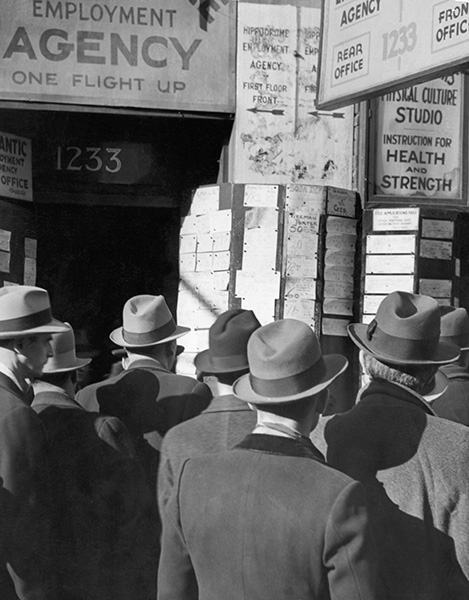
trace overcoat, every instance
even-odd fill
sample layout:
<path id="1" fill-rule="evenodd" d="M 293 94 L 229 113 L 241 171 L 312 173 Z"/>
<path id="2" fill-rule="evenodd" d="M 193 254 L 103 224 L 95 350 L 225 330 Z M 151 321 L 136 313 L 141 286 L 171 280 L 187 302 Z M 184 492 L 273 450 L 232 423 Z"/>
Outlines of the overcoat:
<path id="1" fill-rule="evenodd" d="M 118 417 L 126 426 L 132 434 L 139 458 L 146 473 L 148 482 L 152 489 L 156 489 L 156 476 L 162 436 L 172 427 L 197 415 L 208 406 L 212 397 L 212 393 L 207 385 L 189 377 L 175 374 L 165 368 L 157 361 L 153 359 L 142 358 L 131 363 L 127 370 L 112 378 L 83 388 L 77 395 L 77 401 L 87 410 Z"/>
<path id="2" fill-rule="evenodd" d="M 316 599 L 378 600 L 382 598 L 380 584 L 376 571 L 374 541 L 369 526 L 365 497 L 361 484 L 327 466 L 311 442 L 260 434 L 251 434 L 232 450 L 190 459 L 184 463 L 163 517 L 163 536 L 159 575 L 158 600 L 269 600 Z"/>
<path id="3" fill-rule="evenodd" d="M 407 518 L 412 516 L 415 527 L 424 525 L 424 531 L 414 537 L 413 555 L 420 556 L 427 555 L 434 562 L 434 587 L 443 590 L 454 573 L 449 554 L 454 551 L 467 579 L 469 575 L 469 480 L 467 473 L 469 462 L 469 428 L 437 417 L 422 397 L 404 386 L 382 380 L 374 380 L 361 390 L 357 404 L 349 411 L 334 417 L 326 424 L 325 435 L 328 446 L 327 457 L 328 463 L 364 483 L 378 480 L 397 509 Z M 408 588 L 416 591 L 426 585 L 425 578 L 415 570 L 408 574 Z M 398 536 L 393 552 L 396 557 L 402 556 Z M 468 587 L 465 596 L 446 594 L 446 597 L 469 597 Z M 408 594 L 408 598 L 433 597 Z M 448 564 L 442 569 L 441 560 L 448 560 Z M 446 546 L 446 553 L 438 553 Z M 437 597 L 446 598 L 443 592 Z"/>
<path id="4" fill-rule="evenodd" d="M 455 364 L 450 364 L 439 368 L 446 376 L 449 380 L 449 384 L 447 389 L 440 397 L 433 401 L 431 405 L 436 414 L 441 417 L 447 419 L 469 426 L 469 371 L 461 365 Z"/>
<path id="5" fill-rule="evenodd" d="M 256 413 L 250 409 L 247 403 L 230 394 L 215 397 L 207 408 L 199 415 L 172 428 L 163 439 L 161 451 L 157 490 L 160 513 L 164 508 L 170 495 L 180 467 L 184 460 L 196 456 L 218 452 L 229 449 L 246 437 L 254 428 L 256 424 Z"/>
<path id="6" fill-rule="evenodd" d="M 0 372 L 0 553 L 0 599 L 5 600 L 21 599 L 48 600 L 55 597 L 55 588 L 52 575 L 51 552 L 51 542 L 49 526 L 49 483 L 47 475 L 48 471 L 46 463 L 46 438 L 42 423 L 19 388 L 9 377 Z"/>
<path id="7" fill-rule="evenodd" d="M 156 595 L 156 579 L 159 554 L 159 528 L 152 495 L 138 461 L 129 435 L 122 423 L 116 418 L 87 412 L 59 388 L 41 383 L 32 405 L 42 422 L 47 435 L 49 472 L 53 493 L 51 504 L 52 524 L 55 545 L 54 568 L 62 590 L 62 597 L 83 600 L 148 600 Z"/>

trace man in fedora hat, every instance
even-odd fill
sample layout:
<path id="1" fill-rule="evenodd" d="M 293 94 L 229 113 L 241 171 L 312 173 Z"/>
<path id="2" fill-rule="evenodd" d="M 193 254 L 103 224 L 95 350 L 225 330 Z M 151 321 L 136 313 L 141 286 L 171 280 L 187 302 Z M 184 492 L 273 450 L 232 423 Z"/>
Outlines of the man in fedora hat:
<path id="1" fill-rule="evenodd" d="M 197 354 L 194 363 L 201 376 L 210 379 L 212 391 L 215 397 L 207 408 L 198 416 L 178 425 L 170 430 L 163 439 L 158 476 L 158 502 L 161 513 L 166 504 L 181 464 L 186 458 L 221 451 L 230 448 L 240 441 L 254 428 L 256 421 L 255 415 L 248 405 L 234 396 L 232 390 L 234 381 L 249 370 L 247 355 L 247 344 L 250 337 L 261 325 L 252 311 L 239 308 L 229 310 L 219 315 L 209 330 L 209 348 Z"/>
<path id="2" fill-rule="evenodd" d="M 411 543 L 402 524 L 401 532 L 409 544 L 403 544 L 402 539 L 382 516 L 377 520 L 381 533 L 380 548 L 385 554 L 384 564 L 390 598 L 469 598 L 467 586 L 464 593 L 451 590 L 458 578 L 459 567 L 451 562 L 450 551 L 454 551 L 467 579 L 469 572 L 469 480 L 466 473 L 469 460 L 469 431 L 466 427 L 437 417 L 423 396 L 433 384 L 433 378 L 439 367 L 457 361 L 460 351 L 456 345 L 440 340 L 440 313 L 438 303 L 428 296 L 396 291 L 384 298 L 371 324 L 353 324 L 349 326 L 349 336 L 360 349 L 362 363 L 370 382 L 360 390 L 357 404 L 349 411 L 332 418 L 325 427 L 328 463 L 369 486 L 378 498 L 374 508 L 387 514 L 386 499 L 379 496 L 379 490 L 385 490 L 395 509 L 401 512 L 397 523 L 412 522 L 417 532 L 425 531 Z M 401 560 L 402 571 L 396 568 L 396 560 L 408 556 L 408 561 Z M 421 560 L 418 570 L 409 568 L 415 559 Z M 397 589 L 403 590 L 401 595 L 392 593 Z M 449 551 L 441 552 L 445 544 Z"/>
<path id="3" fill-rule="evenodd" d="M 156 566 L 159 555 L 159 528 L 153 498 L 138 460 L 129 434 L 119 419 L 85 411 L 74 399 L 78 370 L 89 364 L 91 358 L 76 357 L 74 333 L 70 325 L 64 324 L 68 328 L 63 332 L 52 336 L 52 355 L 46 363 L 41 379 L 34 382 L 35 396 L 32 406 L 39 416 L 46 430 L 49 474 L 53 493 L 51 499 L 52 527 L 54 542 L 54 568 L 60 587 L 59 598 L 79 600 L 148 600 L 156 595 Z"/>
<path id="4" fill-rule="evenodd" d="M 52 317 L 49 295 L 46 290 L 32 286 L 9 286 L 0 289 L 0 476 L 2 485 L 0 491 L 0 593 L 2 600 L 24 599 L 45 600 L 56 598 L 55 584 L 52 575 L 50 533 L 48 529 L 49 517 L 49 483 L 47 477 L 46 450 L 46 437 L 41 421 L 30 406 L 33 396 L 31 380 L 41 375 L 43 368 L 51 353 L 51 335 L 64 329 L 63 325 Z"/>
<path id="5" fill-rule="evenodd" d="M 254 600 L 318 599 L 377 600 L 382 597 L 379 579 L 376 569 L 374 540 L 369 525 L 364 491 L 361 484 L 327 466 L 322 456 L 307 437 L 326 401 L 328 386 L 346 369 L 347 361 L 342 355 L 323 356 L 316 335 L 306 323 L 287 318 L 264 326 L 254 332 L 248 342 L 249 372 L 234 383 L 234 393 L 242 400 L 255 406 L 258 416 L 258 424 L 252 433 L 231 450 L 190 459 L 184 463 L 163 516 L 162 551 L 159 572 L 159 600 L 189 600 L 199 598 L 247 598 Z"/>
<path id="6" fill-rule="evenodd" d="M 441 335 L 439 339 L 457 344 L 462 352 L 458 361 L 440 367 L 440 371 L 449 379 L 447 390 L 430 405 L 438 416 L 469 426 L 469 318 L 465 308 L 456 308 L 452 306 L 440 306 L 441 320 Z"/>
<path id="7" fill-rule="evenodd" d="M 117 345 L 125 349 L 127 354 L 125 371 L 102 382 L 83 388 L 77 396 L 77 400 L 85 409 L 119 417 L 129 429 L 152 490 L 156 490 L 156 477 L 161 437 L 172 427 L 199 414 L 210 402 L 212 394 L 207 385 L 193 378 L 173 373 L 172 369 L 177 353 L 177 340 L 191 330 L 176 324 L 163 296 L 140 295 L 130 298 L 125 304 L 123 310 L 123 325 L 112 332 L 109 337 Z"/>

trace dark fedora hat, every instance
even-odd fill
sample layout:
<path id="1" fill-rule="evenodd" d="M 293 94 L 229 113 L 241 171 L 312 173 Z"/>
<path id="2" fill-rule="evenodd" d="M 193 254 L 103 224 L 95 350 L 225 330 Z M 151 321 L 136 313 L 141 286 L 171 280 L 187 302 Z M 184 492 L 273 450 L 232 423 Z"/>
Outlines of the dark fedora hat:
<path id="1" fill-rule="evenodd" d="M 395 291 L 386 296 L 380 304 L 375 318 L 369 325 L 363 324 L 352 324 L 348 326 L 348 332 L 353 342 L 360 348 L 384 363 L 399 365 L 414 365 L 447 364 L 458 359 L 460 351 L 456 345 L 440 340 L 440 315 L 439 306 L 436 300 L 428 296 L 399 291 Z"/>
<path id="2" fill-rule="evenodd" d="M 194 363 L 198 371 L 208 373 L 226 373 L 240 371 L 248 368 L 247 349 L 248 341 L 253 332 L 262 326 L 252 311 L 239 308 L 226 311 L 219 316 L 210 328 L 209 333 L 209 349 L 198 353 L 194 359 Z"/>
<path id="3" fill-rule="evenodd" d="M 461 350 L 469 350 L 469 318 L 465 308 L 457 308 L 453 306 L 440 306 L 441 326 L 440 340 L 458 345 Z"/>
<path id="4" fill-rule="evenodd" d="M 315 334 L 309 325 L 296 319 L 282 319 L 259 328 L 252 335 L 248 343 L 248 356 L 250 372 L 236 380 L 233 389 L 236 396 L 245 401 L 255 404 L 278 404 L 291 402 L 317 394 L 326 388 L 347 368 L 348 362 L 344 356 L 337 354 L 323 355 Z"/>
<path id="5" fill-rule="evenodd" d="M 190 328 L 177 325 L 174 320 L 163 296 L 140 295 L 130 298 L 125 304 L 123 310 L 123 326 L 116 329 L 110 334 L 110 338 L 116 345 L 126 348 L 146 347 L 164 343 L 178 338 L 188 333 Z"/>

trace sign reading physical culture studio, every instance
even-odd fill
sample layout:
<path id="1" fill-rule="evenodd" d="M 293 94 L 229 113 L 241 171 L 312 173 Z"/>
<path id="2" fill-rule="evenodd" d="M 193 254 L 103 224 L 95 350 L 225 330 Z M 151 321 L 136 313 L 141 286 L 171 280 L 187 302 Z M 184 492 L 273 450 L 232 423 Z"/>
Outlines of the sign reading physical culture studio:
<path id="1" fill-rule="evenodd" d="M 178 110 L 225 112 L 234 112 L 234 2 L 230 0 L 110 0 L 84 1 L 62 0 L 2 0 L 0 10 L 0 99 L 6 99 Z"/>
<path id="2" fill-rule="evenodd" d="M 467 62 L 469 54 L 469 3 L 453 0 L 325 0 L 324 5 L 324 22 L 321 52 L 318 106 L 323 109 L 334 109 L 404 85 L 412 81 L 429 79 Z"/>

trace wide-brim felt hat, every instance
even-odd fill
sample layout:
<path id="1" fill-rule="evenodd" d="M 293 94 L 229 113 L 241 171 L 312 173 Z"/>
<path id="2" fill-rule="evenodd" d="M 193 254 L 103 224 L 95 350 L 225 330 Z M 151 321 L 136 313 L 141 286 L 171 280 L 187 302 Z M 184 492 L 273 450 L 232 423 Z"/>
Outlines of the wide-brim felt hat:
<path id="1" fill-rule="evenodd" d="M 323 355 L 315 334 L 309 325 L 296 319 L 282 319 L 259 328 L 251 336 L 248 343 L 248 357 L 250 372 L 236 380 L 233 387 L 234 394 L 242 400 L 256 405 L 269 404 L 282 404 L 292 402 L 318 394 L 329 386 L 348 367 L 348 361 L 344 356 L 337 354 Z"/>
<path id="2" fill-rule="evenodd" d="M 227 373 L 245 370 L 249 368 L 247 353 L 247 346 L 250 335 L 262 326 L 252 311 L 239 308 L 226 311 L 219 316 L 210 328 L 209 333 L 209 349 L 202 351 L 195 356 L 194 363 L 199 372 L 208 373 Z"/>
<path id="3" fill-rule="evenodd" d="M 87 365 L 91 362 L 92 358 L 80 358 L 76 356 L 75 343 L 75 337 L 72 327 L 67 323 L 62 323 L 65 328 L 61 333 L 52 334 L 51 345 L 53 354 L 46 363 L 43 370 L 43 374 L 62 373 L 77 370 Z"/>
<path id="4" fill-rule="evenodd" d="M 46 290 L 33 286 L 18 285 L 0 288 L 0 340 L 31 335 L 59 333 L 64 330 L 64 324 L 52 317 L 49 294 Z"/>
<path id="5" fill-rule="evenodd" d="M 395 291 L 385 297 L 379 306 L 376 316 L 368 325 L 359 323 L 348 325 L 348 333 L 353 342 L 360 348 L 385 364 L 394 365 L 441 365 L 453 362 L 459 358 L 460 348 L 454 344 L 440 340 L 440 326 L 441 322 L 439 306 L 436 300 L 428 296 L 399 291 Z"/>
<path id="6" fill-rule="evenodd" d="M 130 298 L 125 304 L 123 310 L 123 327 L 116 328 L 110 335 L 110 339 L 117 345 L 126 348 L 147 347 L 165 343 L 183 336 L 189 332 L 190 328 L 177 325 L 174 320 L 163 296 L 141 295 Z"/>
<path id="7" fill-rule="evenodd" d="M 469 350 L 469 317 L 466 309 L 461 307 L 457 308 L 453 306 L 440 306 L 441 326 L 440 340 L 458 345 L 461 350 Z"/>

